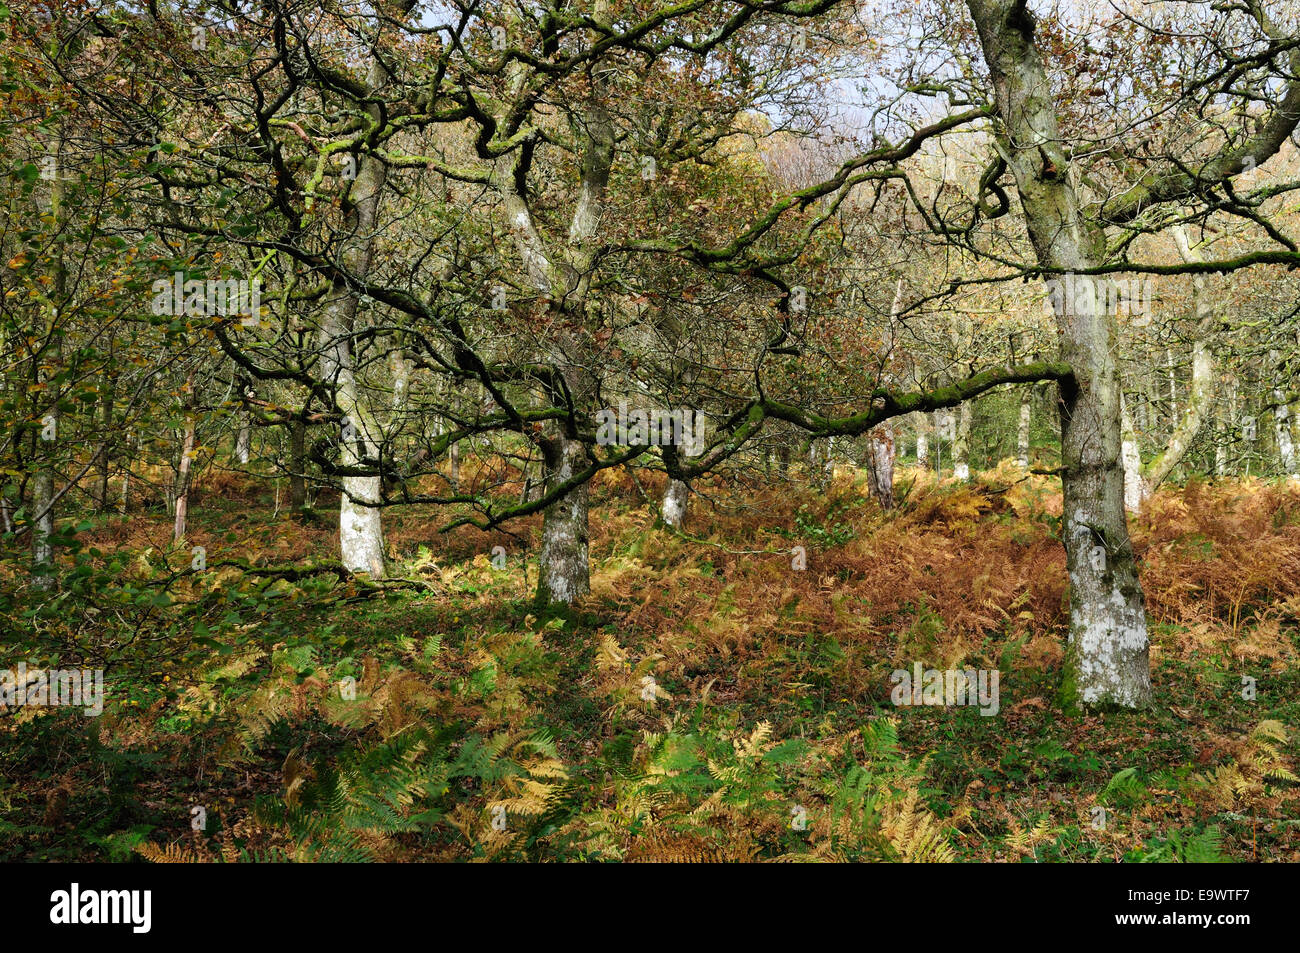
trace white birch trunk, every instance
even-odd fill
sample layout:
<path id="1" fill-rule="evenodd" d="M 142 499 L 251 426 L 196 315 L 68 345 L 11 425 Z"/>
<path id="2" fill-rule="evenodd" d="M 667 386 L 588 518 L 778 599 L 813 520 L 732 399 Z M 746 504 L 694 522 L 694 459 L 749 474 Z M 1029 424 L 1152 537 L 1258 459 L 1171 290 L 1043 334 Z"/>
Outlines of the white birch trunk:
<path id="1" fill-rule="evenodd" d="M 1017 437 L 1017 461 L 1020 468 L 1029 469 L 1029 452 L 1032 417 L 1031 401 L 1032 397 L 1032 389 L 1024 386 L 1021 391 Z"/>
<path id="2" fill-rule="evenodd" d="M 1124 495 L 1125 507 L 1128 512 L 1137 512 L 1150 492 L 1143 474 L 1138 439 L 1122 393 L 1120 397 L 1121 411 L 1121 428 L 1122 434 L 1121 453 L 1124 476 Z"/>
<path id="3" fill-rule="evenodd" d="M 191 477 L 190 476 L 196 441 L 196 419 L 193 408 L 193 378 L 187 381 L 187 404 L 191 405 L 187 409 L 182 447 L 176 478 L 173 535 L 173 543 L 178 543 L 185 537 Z"/>
<path id="4" fill-rule="evenodd" d="M 683 525 L 687 509 L 689 494 L 689 487 L 685 482 L 674 479 L 670 479 L 665 490 L 661 503 L 660 512 L 661 519 L 666 525 L 679 530 Z"/>
<path id="5" fill-rule="evenodd" d="M 37 589 L 48 590 L 54 587 L 53 556 L 55 462 L 53 458 L 58 437 L 58 406 L 55 400 L 42 419 L 42 438 L 40 442 L 38 468 L 33 479 L 33 564 L 38 571 L 32 579 Z M 55 304 L 42 307 L 51 339 L 53 355 L 57 361 L 60 354 L 62 336 L 56 332 L 60 318 L 58 310 L 66 298 L 66 274 L 63 259 L 55 258 L 49 300 Z M 64 193 L 61 142 L 56 138 L 48 148 L 48 154 L 53 159 L 55 174 L 50 189 L 50 208 L 53 219 L 61 226 L 66 218 L 63 202 Z M 44 439 L 44 429 L 47 425 L 53 429 L 52 439 Z M 39 370 L 38 379 L 45 375 Z"/>
<path id="6" fill-rule="evenodd" d="M 241 412 L 236 439 L 236 462 L 240 465 L 247 465 L 250 459 L 251 447 L 251 428 L 247 413 Z"/>
<path id="7" fill-rule="evenodd" d="M 1286 394 L 1281 388 L 1274 390 L 1274 398 L 1276 405 L 1274 412 L 1275 427 L 1280 466 L 1283 474 L 1293 481 L 1300 478 L 1300 471 L 1297 467 L 1297 458 L 1290 420 L 1290 409 L 1285 400 Z"/>
<path id="8" fill-rule="evenodd" d="M 952 446 L 954 477 L 961 481 L 970 481 L 969 454 L 969 443 L 972 415 L 972 409 L 970 401 L 965 401 L 957 408 Z"/>
<path id="9" fill-rule="evenodd" d="M 33 532 L 33 562 L 38 571 L 33 577 L 33 584 L 37 589 L 47 590 L 53 587 L 54 579 L 52 574 L 53 552 L 52 538 L 54 527 L 54 478 L 52 468 L 43 465 L 33 477 L 33 510 L 36 517 Z"/>
<path id="10" fill-rule="evenodd" d="M 1144 467 L 1139 464 L 1133 469 L 1125 448 L 1125 466 L 1126 479 L 1125 500 L 1130 513 L 1137 510 L 1181 461 L 1202 429 L 1215 398 L 1217 385 L 1214 356 L 1209 341 L 1213 326 L 1212 314 L 1202 280 L 1198 277 L 1194 286 L 1195 329 L 1193 343 L 1191 375 L 1186 403 L 1180 416 L 1175 410 L 1174 425 L 1165 448 Z M 1189 263 L 1202 262 L 1203 256 L 1198 248 L 1191 245 L 1182 226 L 1176 226 L 1173 231 L 1177 246 L 1184 261 Z M 1167 350 L 1170 367 L 1171 407 L 1174 396 L 1174 378 L 1172 352 Z M 1133 428 L 1125 413 L 1125 441 Z"/>

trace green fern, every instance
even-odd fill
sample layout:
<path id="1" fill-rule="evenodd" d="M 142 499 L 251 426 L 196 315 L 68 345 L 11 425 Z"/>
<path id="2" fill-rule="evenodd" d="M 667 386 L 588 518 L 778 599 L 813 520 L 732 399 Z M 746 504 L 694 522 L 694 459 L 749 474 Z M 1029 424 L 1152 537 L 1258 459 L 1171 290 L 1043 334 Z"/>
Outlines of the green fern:
<path id="1" fill-rule="evenodd" d="M 1197 832 L 1189 833 L 1175 829 L 1171 831 L 1168 837 L 1159 841 L 1138 858 L 1142 863 L 1228 863 L 1231 859 L 1223 852 L 1222 832 L 1216 824 Z"/>

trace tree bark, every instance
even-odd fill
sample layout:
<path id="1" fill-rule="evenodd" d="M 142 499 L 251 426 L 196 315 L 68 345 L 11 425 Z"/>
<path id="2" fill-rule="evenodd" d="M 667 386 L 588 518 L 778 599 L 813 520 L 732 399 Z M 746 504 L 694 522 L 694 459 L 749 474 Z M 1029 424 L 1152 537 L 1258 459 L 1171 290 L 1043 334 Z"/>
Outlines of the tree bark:
<path id="1" fill-rule="evenodd" d="M 894 430 L 888 423 L 871 431 L 868 442 L 868 475 L 870 491 L 883 510 L 891 510 L 894 505 L 894 493 L 893 478 L 896 450 Z"/>
<path id="2" fill-rule="evenodd" d="M 112 448 L 115 442 L 112 436 L 116 393 L 116 363 L 114 353 L 114 339 L 110 333 L 108 344 L 108 361 L 103 374 L 103 390 L 100 396 L 99 405 L 103 434 L 104 448 L 99 457 L 94 495 L 95 508 L 101 513 L 107 512 L 109 505 L 108 501 L 110 476 L 113 457 Z"/>
<path id="3" fill-rule="evenodd" d="M 251 423 L 249 413 L 243 407 L 242 400 L 249 395 L 250 385 L 248 380 L 241 376 L 236 379 L 236 387 L 241 408 L 237 411 L 237 426 L 235 456 L 236 464 L 243 466 L 249 463 L 251 448 Z"/>
<path id="4" fill-rule="evenodd" d="M 1124 474 L 1124 491 L 1125 507 L 1128 512 L 1137 512 L 1151 491 L 1147 485 L 1142 466 L 1138 438 L 1124 397 L 1121 392 L 1121 455 Z"/>
<path id="5" fill-rule="evenodd" d="M 1297 456 L 1290 421 L 1290 408 L 1286 401 L 1286 393 L 1278 387 L 1273 393 L 1275 405 L 1274 410 L 1275 433 L 1280 467 L 1283 474 L 1290 480 L 1300 479 L 1300 469 L 1297 465 Z"/>
<path id="6" fill-rule="evenodd" d="M 1067 711 L 1099 706 L 1145 707 L 1151 703 L 1147 626 L 1143 597 L 1125 517 L 1123 473 L 1120 462 L 1119 376 L 1114 357 L 1119 337 L 1115 313 L 1084 301 L 1068 302 L 1056 295 L 1056 315 L 1062 359 L 1075 373 L 1060 385 L 1065 544 L 1070 585 L 1070 629 L 1060 698 Z M 1104 230 L 1084 216 L 1069 177 L 1069 159 L 1063 147 L 1050 84 L 1034 38 L 1034 21 L 1022 0 L 968 0 L 995 90 L 1002 128 L 998 145 L 1014 175 L 1029 234 L 1040 265 L 1055 273 L 1088 271 L 1102 264 L 1107 249 Z"/>
<path id="7" fill-rule="evenodd" d="M 584 482 L 544 510 L 537 599 L 542 604 L 556 603 L 569 604 L 590 591 L 588 526 L 589 485 Z M 548 491 L 570 478 L 584 467 L 585 449 L 580 441 L 561 437 L 541 443 Z"/>
<path id="8" fill-rule="evenodd" d="M 33 533 L 33 561 L 37 571 L 33 578 L 33 585 L 39 589 L 47 590 L 53 588 L 54 578 L 52 574 L 53 552 L 52 538 L 54 527 L 54 476 L 51 466 L 41 465 L 33 478 L 33 511 L 36 515 Z"/>
<path id="9" fill-rule="evenodd" d="M 952 450 L 954 477 L 961 481 L 970 481 L 969 454 L 969 449 L 972 415 L 972 406 L 970 401 L 964 401 L 957 409 L 955 413 L 955 424 L 953 432 Z"/>
<path id="10" fill-rule="evenodd" d="M 130 467 L 131 455 L 132 432 L 128 430 L 124 442 L 123 450 L 122 481 L 120 503 L 120 514 L 124 521 L 128 514 L 130 489 L 130 479 L 131 471 Z"/>
<path id="11" fill-rule="evenodd" d="M 290 427 L 289 476 L 290 509 L 296 513 L 307 506 L 307 488 L 305 472 L 306 462 L 305 446 L 306 428 L 306 421 L 302 419 L 294 419 Z"/>
<path id="12" fill-rule="evenodd" d="M 194 384 L 192 374 L 186 385 L 187 392 L 185 426 L 180 459 L 178 465 L 174 494 L 174 513 L 173 542 L 178 543 L 185 537 L 190 485 L 190 475 L 196 440 L 196 417 L 194 405 Z"/>
<path id="13" fill-rule="evenodd" d="M 1203 285 L 1203 279 L 1197 276 L 1194 286 L 1194 306 L 1196 327 L 1193 335 L 1192 366 L 1186 403 L 1180 416 L 1176 416 L 1166 447 L 1145 466 L 1141 465 L 1131 422 L 1123 405 L 1122 425 L 1124 429 L 1125 506 L 1131 512 L 1135 512 L 1183 459 L 1204 425 L 1208 413 L 1215 400 L 1217 385 L 1215 362 L 1210 340 L 1214 322 Z M 1203 255 L 1191 245 L 1182 226 L 1176 226 L 1173 231 L 1182 259 L 1189 263 L 1203 261 Z M 1171 409 L 1174 396 L 1174 378 L 1171 352 L 1167 350 L 1170 363 Z"/>
<path id="14" fill-rule="evenodd" d="M 334 387 L 334 405 L 343 417 L 340 462 L 345 469 L 377 465 L 380 445 L 378 425 L 361 400 L 356 380 L 351 336 L 354 330 L 359 302 L 358 292 L 342 277 L 335 280 L 323 309 L 319 330 L 320 367 L 326 382 Z M 343 476 L 339 518 L 341 559 L 346 570 L 382 576 L 385 570 L 381 507 L 381 477 L 377 474 Z M 388 177 L 385 164 L 371 153 L 364 154 L 344 204 L 346 232 L 339 254 L 353 276 L 363 280 L 369 276 L 374 256 L 380 201 Z M 371 63 L 368 80 L 371 89 L 377 89 L 387 81 L 387 73 L 376 52 Z M 381 121 L 377 106 L 371 106 L 372 120 Z"/>
<path id="15" fill-rule="evenodd" d="M 1033 387 L 1024 385 L 1021 389 L 1017 435 L 1017 463 L 1021 468 L 1028 469 L 1032 416 L 1032 409 Z"/>
<path id="16" fill-rule="evenodd" d="M 42 431 L 38 434 L 37 469 L 33 479 L 33 563 L 36 571 L 32 581 L 36 588 L 46 590 L 54 588 L 53 559 L 55 456 L 59 409 L 56 393 L 46 412 L 42 417 Z M 55 254 L 49 301 L 41 308 L 46 319 L 51 349 L 50 364 L 57 364 L 61 356 L 60 309 L 65 305 L 67 272 L 62 256 Z M 65 221 L 62 142 L 56 137 L 47 150 L 54 161 L 55 175 L 50 188 L 50 209 L 52 218 L 60 230 Z M 39 362 L 34 362 L 33 378 L 43 386 L 48 382 Z M 43 439 L 46 425 L 54 430 L 48 439 Z M 47 370 L 53 376 L 53 365 Z"/>
<path id="17" fill-rule="evenodd" d="M 686 515 L 689 496 L 689 487 L 685 482 L 674 479 L 670 479 L 665 490 L 660 507 L 660 516 L 665 525 L 678 529 L 682 527 Z"/>
<path id="18" fill-rule="evenodd" d="M 552 301 L 550 326 L 557 331 L 544 347 L 564 384 L 565 394 L 551 393 L 552 399 L 570 401 L 582 414 L 594 414 L 595 384 L 584 336 L 565 329 L 586 328 L 588 299 L 599 256 L 597 239 L 607 200 L 607 190 L 615 152 L 615 124 L 603 101 L 608 92 L 608 74 L 594 75 L 581 121 L 577 127 L 581 173 L 579 192 L 565 242 L 550 246 L 536 227 L 529 196 L 517 185 L 528 170 L 514 166 L 522 157 L 500 161 L 494 179 L 530 284 Z M 588 505 L 590 488 L 585 484 L 573 489 L 544 509 L 537 596 L 539 603 L 571 603 L 589 592 Z M 538 441 L 542 454 L 545 484 L 550 490 L 585 468 L 586 453 L 565 420 L 547 423 Z M 604 24 L 609 14 L 604 4 L 598 4 L 592 15 L 596 24 Z"/>

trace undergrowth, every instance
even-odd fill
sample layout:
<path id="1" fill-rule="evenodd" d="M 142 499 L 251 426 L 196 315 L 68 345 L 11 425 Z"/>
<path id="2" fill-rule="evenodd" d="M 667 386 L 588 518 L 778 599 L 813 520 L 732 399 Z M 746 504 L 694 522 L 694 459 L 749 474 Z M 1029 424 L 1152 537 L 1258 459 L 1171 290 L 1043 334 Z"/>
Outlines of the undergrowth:
<path id="1" fill-rule="evenodd" d="M 1058 491 L 1008 466 L 961 487 L 911 473 L 905 504 L 886 515 L 870 501 L 860 474 L 842 472 L 825 495 L 791 487 L 732 490 L 730 509 L 696 496 L 684 536 L 654 526 L 655 476 L 604 473 L 594 488 L 592 595 L 563 613 L 534 607 L 535 554 L 509 534 L 435 533 L 436 514 L 415 508 L 391 513 L 391 586 L 348 578 L 319 555 L 332 550 L 329 522 L 291 518 L 242 497 L 239 485 L 207 489 L 185 545 L 172 548 L 163 516 L 87 520 L 63 528 L 60 583 L 54 596 L 26 586 L 22 553 L 10 544 L 0 565 L 7 665 L 104 667 L 109 692 L 100 718 L 72 709 L 7 708 L 0 715 L 0 859 L 202 861 L 471 860 L 732 861 L 1184 861 L 1299 860 L 1295 726 L 1300 723 L 1300 491 L 1254 481 L 1163 489 L 1132 525 L 1152 630 L 1154 710 L 1067 719 L 1053 708 L 1067 613 Z M 1000 713 L 987 718 L 971 707 L 893 706 L 890 672 L 913 666 L 1001 671 Z M 190 572 L 192 546 L 204 546 L 209 569 Z M 510 553 L 503 569 L 489 557 L 498 544 Z"/>

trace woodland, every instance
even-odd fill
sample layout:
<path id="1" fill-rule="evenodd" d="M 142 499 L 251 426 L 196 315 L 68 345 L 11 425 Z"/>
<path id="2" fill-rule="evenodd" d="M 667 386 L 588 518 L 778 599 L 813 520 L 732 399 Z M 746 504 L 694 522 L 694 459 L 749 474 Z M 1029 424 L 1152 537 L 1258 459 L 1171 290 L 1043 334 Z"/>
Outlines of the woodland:
<path id="1" fill-rule="evenodd" d="M 1300 2 L 1262 0 L 1 0 L 0 42 L 0 860 L 27 862 L 1296 862 L 1300 840 Z"/>

